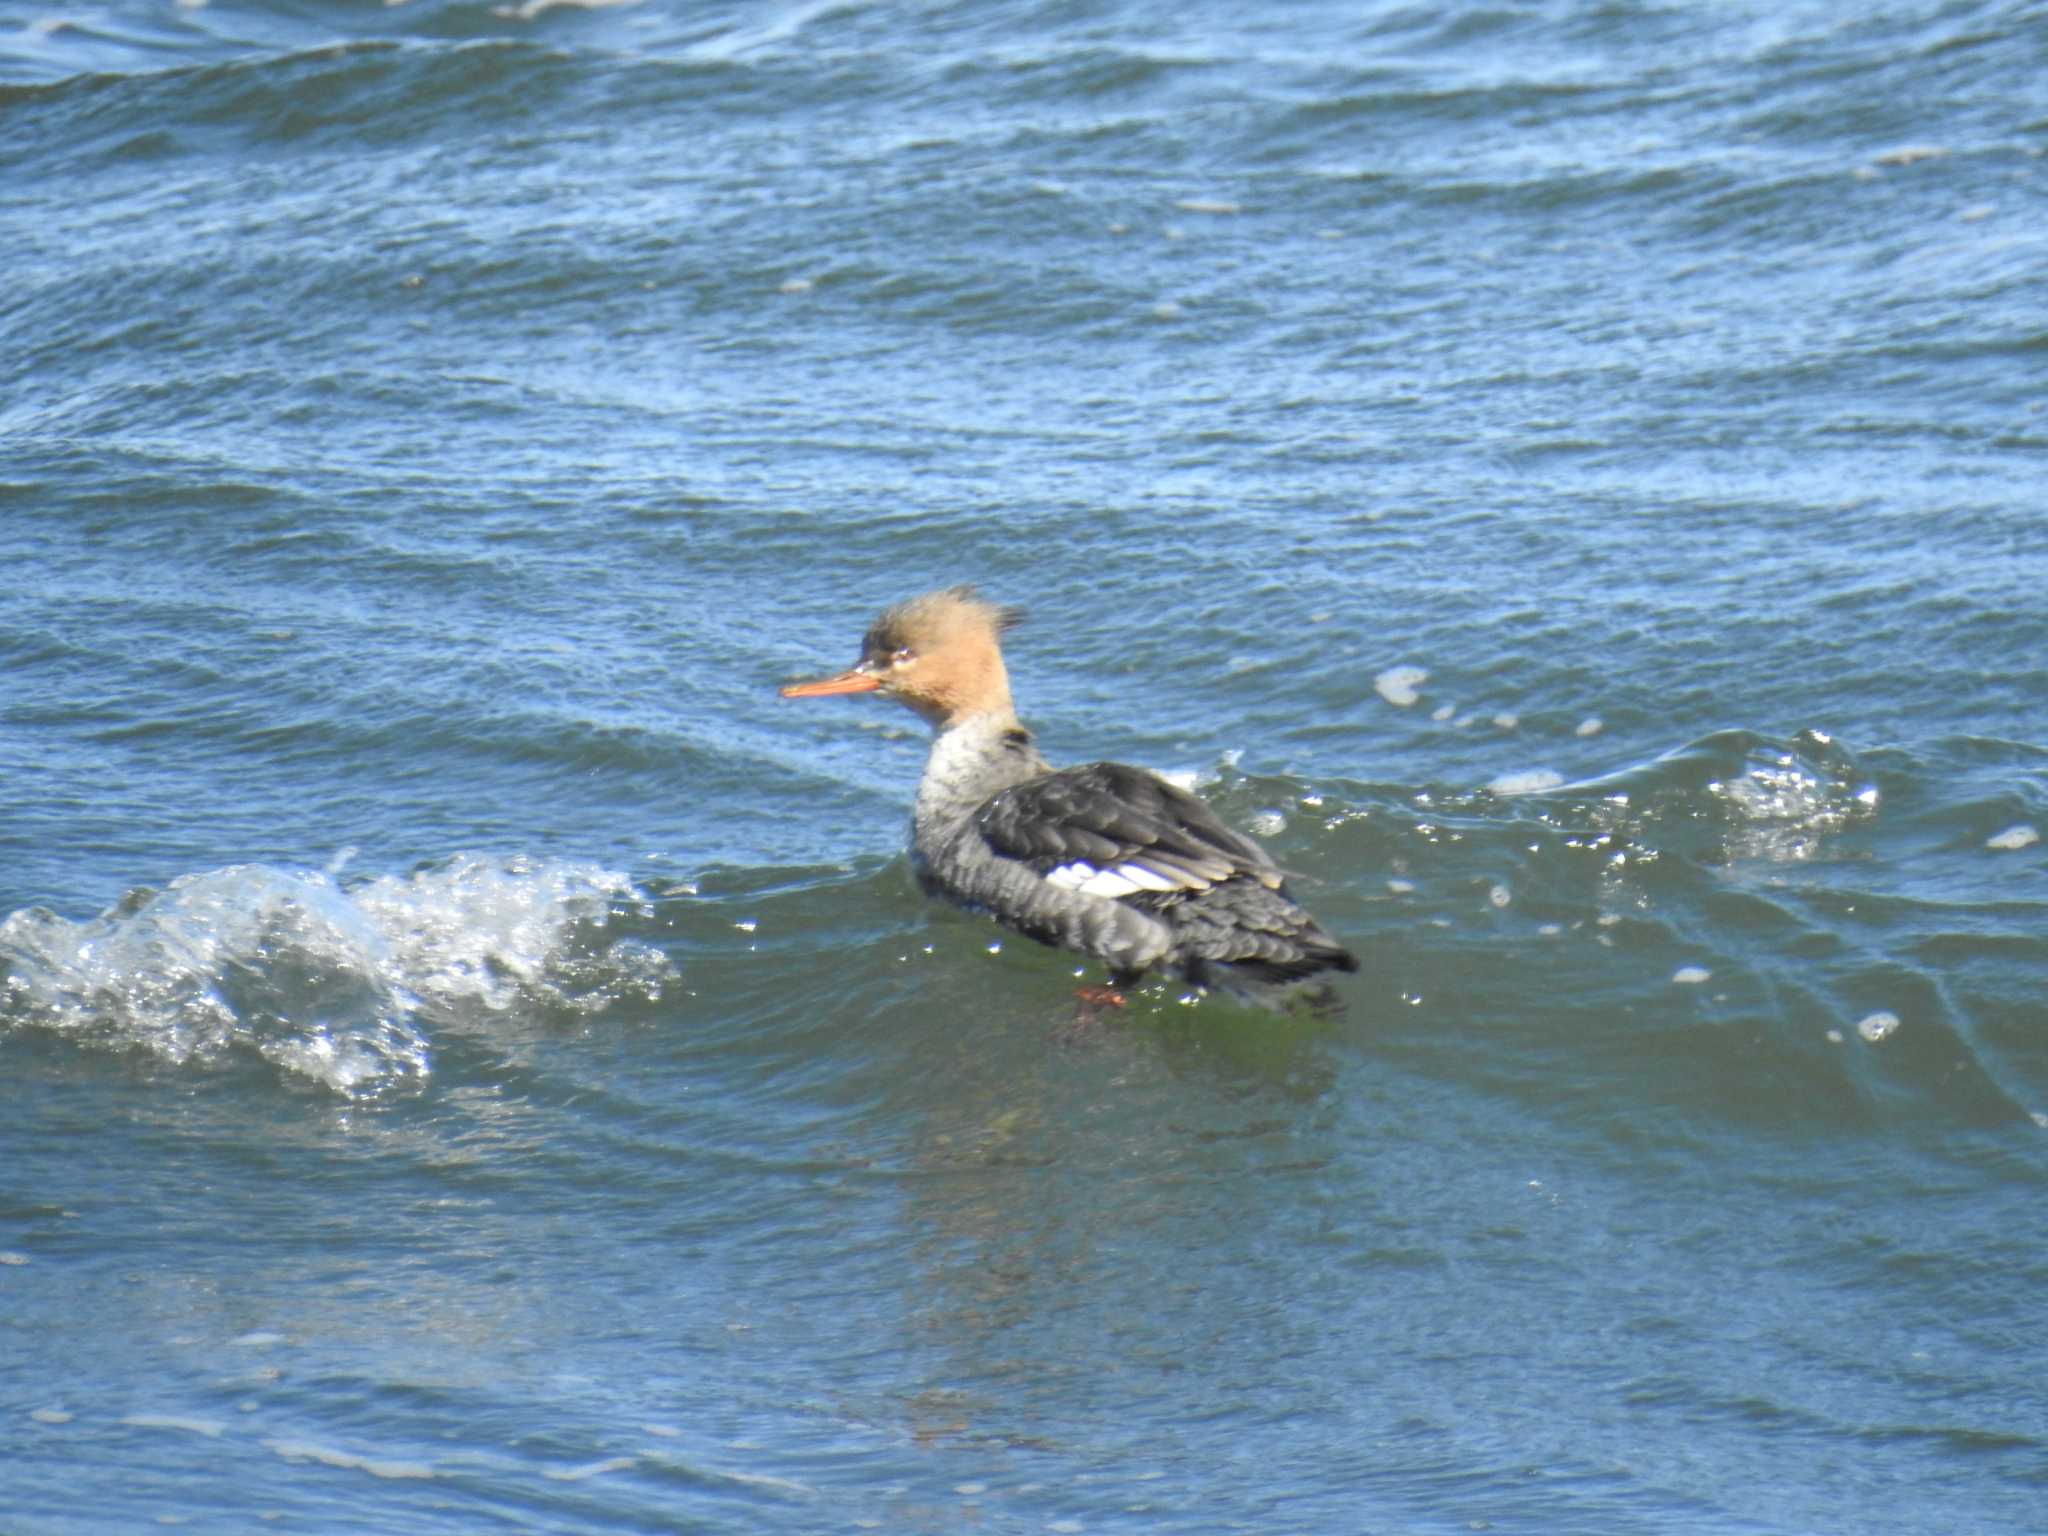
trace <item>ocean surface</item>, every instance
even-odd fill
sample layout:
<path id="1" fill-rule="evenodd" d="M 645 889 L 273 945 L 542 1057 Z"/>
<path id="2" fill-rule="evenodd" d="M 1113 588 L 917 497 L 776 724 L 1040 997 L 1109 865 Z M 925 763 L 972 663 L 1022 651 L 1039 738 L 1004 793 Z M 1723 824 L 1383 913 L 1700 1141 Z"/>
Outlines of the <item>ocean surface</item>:
<path id="1" fill-rule="evenodd" d="M 2048 1524 L 2048 9 L 2035 2 L 964 3 L 0 2 L 0 1532 L 497 1533 L 2011 1533 Z M 1008 648 L 1020 709 L 1056 762 L 1116 758 L 1178 775 L 1273 850 L 1363 964 L 1334 1015 L 1260 1013 L 1158 982 L 1108 1017 L 1076 1014 L 1077 962 L 920 898 L 902 850 L 924 727 L 878 699 L 778 700 L 778 684 L 846 666 L 881 605 L 961 580 L 1030 611 Z"/>

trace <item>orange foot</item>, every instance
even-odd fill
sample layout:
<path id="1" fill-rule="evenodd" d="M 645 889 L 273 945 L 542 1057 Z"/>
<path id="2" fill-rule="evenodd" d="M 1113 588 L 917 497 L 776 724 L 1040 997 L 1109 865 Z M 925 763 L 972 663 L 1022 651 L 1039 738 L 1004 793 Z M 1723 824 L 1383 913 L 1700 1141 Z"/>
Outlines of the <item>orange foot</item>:
<path id="1" fill-rule="evenodd" d="M 1075 990 L 1076 1003 L 1071 1019 L 1054 1030 L 1054 1037 L 1061 1045 L 1076 1046 L 1094 1037 L 1104 1026 L 1104 1009 L 1124 1009 L 1126 1003 L 1123 994 L 1112 986 L 1082 986 Z"/>

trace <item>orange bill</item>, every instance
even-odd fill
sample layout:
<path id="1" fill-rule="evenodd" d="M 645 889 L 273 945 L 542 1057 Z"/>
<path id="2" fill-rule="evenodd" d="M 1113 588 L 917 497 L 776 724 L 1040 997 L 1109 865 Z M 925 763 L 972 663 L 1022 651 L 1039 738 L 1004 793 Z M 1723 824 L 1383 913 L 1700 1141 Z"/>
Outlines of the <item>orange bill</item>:
<path id="1" fill-rule="evenodd" d="M 856 668 L 833 677 L 789 685 L 780 689 L 780 695 L 785 698 L 813 697 L 878 690 L 880 684 L 877 678 Z"/>

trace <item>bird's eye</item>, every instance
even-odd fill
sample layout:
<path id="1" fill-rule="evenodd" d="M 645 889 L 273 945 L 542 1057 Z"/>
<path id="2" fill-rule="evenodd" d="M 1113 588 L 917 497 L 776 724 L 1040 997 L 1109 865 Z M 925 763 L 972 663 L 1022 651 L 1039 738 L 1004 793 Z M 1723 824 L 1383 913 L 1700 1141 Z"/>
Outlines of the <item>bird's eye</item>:
<path id="1" fill-rule="evenodd" d="M 889 658 L 892 665 L 900 665 L 905 664 L 915 659 L 915 653 L 911 648 L 903 647 L 893 651 Z"/>

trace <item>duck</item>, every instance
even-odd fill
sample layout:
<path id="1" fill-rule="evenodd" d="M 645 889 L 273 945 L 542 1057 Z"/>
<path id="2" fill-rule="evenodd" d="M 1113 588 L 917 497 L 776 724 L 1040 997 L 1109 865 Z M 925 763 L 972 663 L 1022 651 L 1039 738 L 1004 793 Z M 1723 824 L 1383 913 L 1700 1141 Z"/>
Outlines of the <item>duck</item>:
<path id="1" fill-rule="evenodd" d="M 1146 769 L 1109 761 L 1055 769 L 1016 715 L 1000 640 L 1021 620 L 1019 610 L 984 599 L 973 586 L 953 586 L 911 598 L 885 610 L 866 631 L 857 663 L 836 675 L 783 686 L 780 695 L 791 700 L 873 692 L 910 708 L 933 728 L 933 742 L 913 802 L 910 833 L 911 865 L 921 889 L 1043 944 L 1084 956 L 1109 970 L 1111 1003 L 1151 973 L 1177 976 L 1194 986 L 1277 1007 L 1314 988 L 1327 1003 L 1329 973 L 1358 971 L 1358 959 L 1297 902 L 1280 867 L 1258 841 L 1228 826 L 1204 800 Z"/>

